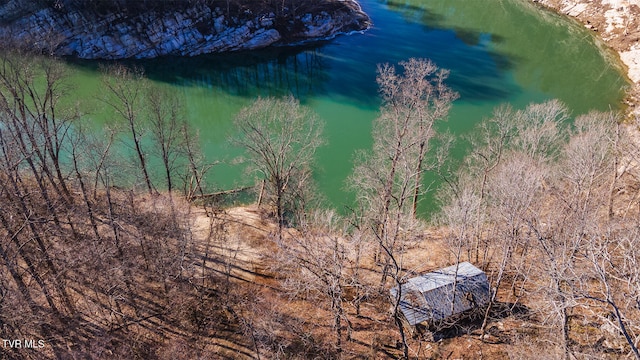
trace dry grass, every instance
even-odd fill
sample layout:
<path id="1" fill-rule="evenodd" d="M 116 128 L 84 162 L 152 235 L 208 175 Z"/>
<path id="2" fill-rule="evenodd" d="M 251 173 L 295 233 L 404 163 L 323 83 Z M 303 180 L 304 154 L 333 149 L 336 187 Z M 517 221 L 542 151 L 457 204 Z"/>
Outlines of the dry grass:
<path id="1" fill-rule="evenodd" d="M 379 293 L 380 267 L 374 260 L 372 246 L 361 261 L 361 282 L 370 286 L 367 296 L 361 300 L 359 316 L 351 292 L 346 290 L 343 301 L 349 326 L 343 321 L 343 353 L 336 352 L 331 306 L 316 293 L 290 294 L 284 285 L 288 273 L 282 272 L 277 263 L 277 226 L 265 211 L 254 206 L 215 210 L 195 207 L 179 199 L 166 196 L 134 196 L 124 192 L 112 194 L 121 214 L 130 214 L 130 218 L 120 220 L 126 256 L 119 257 L 112 241 L 108 222 L 100 225 L 100 232 L 104 238 L 64 256 L 78 263 L 68 264 L 67 287 L 77 310 L 76 318 L 57 325 L 60 333 L 70 335 L 56 338 L 55 342 L 68 344 L 69 352 L 79 356 L 90 354 L 92 358 L 204 359 L 300 359 L 319 358 L 370 359 L 399 358 L 402 352 L 399 346 L 400 338 L 391 317 L 386 289 Z M 437 335 L 436 343 L 409 338 L 410 354 L 420 359 L 551 359 L 564 357 L 558 343 L 558 331 L 546 306 L 543 278 L 534 277 L 527 280 L 524 295 L 516 298 L 507 288 L 499 291 L 498 304 L 482 341 L 479 321 L 463 321 Z M 579 358 L 616 358 L 625 354 L 626 348 L 614 330 L 603 330 L 606 309 L 594 313 L 596 307 L 573 309 L 570 320 L 573 349 Z M 455 263 L 455 257 L 448 243 L 449 233 L 447 228 L 427 228 L 420 241 L 402 254 L 403 267 L 409 277 Z M 178 257 L 176 251 L 185 238 L 188 243 L 185 260 L 179 265 L 162 260 Z M 51 254 L 69 252 L 72 244 L 60 241 Z M 284 244 L 301 235 L 294 229 L 284 229 Z M 522 279 L 508 272 L 504 282 L 506 288 Z M 486 271 L 491 277 L 494 269 L 490 266 Z"/>
<path id="2" fill-rule="evenodd" d="M 274 257 L 268 255 L 278 250 L 274 241 L 276 230 L 275 223 L 264 217 L 265 213 L 254 207 L 230 208 L 218 217 L 229 223 L 229 236 L 225 247 L 216 247 L 217 256 L 229 256 L 229 249 L 233 250 L 233 274 L 237 275 L 233 281 L 237 291 L 247 294 L 246 303 L 238 304 L 238 315 L 249 318 L 263 344 L 258 347 L 261 358 L 279 358 L 284 356 L 294 358 L 329 358 L 338 357 L 333 348 L 334 334 L 331 325 L 331 312 L 313 296 L 293 297 L 283 290 L 280 275 L 274 272 Z M 425 359 L 531 359 L 543 354 L 549 359 L 561 357 L 561 351 L 553 346 L 556 334 L 551 331 L 532 314 L 512 315 L 507 312 L 496 315 L 497 320 L 490 323 L 484 343 L 480 338 L 479 322 L 463 324 L 448 332 L 437 342 L 431 343 L 415 339 L 409 339 L 412 356 Z M 356 315 L 355 308 L 345 297 L 347 316 L 351 323 L 350 340 L 344 342 L 344 351 L 340 356 L 349 359 L 362 359 L 398 358 L 402 353 L 398 345 L 400 339 L 389 312 L 390 305 L 385 293 L 381 294 L 374 292 L 362 302 L 360 316 Z M 447 229 L 433 228 L 425 231 L 423 241 L 403 253 L 404 268 L 410 272 L 417 274 L 452 264 L 455 258 L 446 241 Z M 374 263 L 372 255 L 367 255 L 362 264 L 363 283 L 377 284 L 380 280 L 380 268 Z M 206 217 L 203 212 L 198 211 L 191 213 L 195 218 L 196 243 L 206 242 L 207 226 L 214 219 Z M 537 297 L 534 292 L 532 298 L 516 299 L 529 308 L 538 308 L 537 301 L 543 302 L 542 296 Z M 499 300 L 506 304 L 515 301 L 508 296 L 501 296 Z M 279 347 L 268 347 L 263 343 L 278 343 Z M 297 233 L 292 230 L 283 232 L 289 236 Z M 271 328 L 271 334 L 267 335 L 260 332 Z"/>

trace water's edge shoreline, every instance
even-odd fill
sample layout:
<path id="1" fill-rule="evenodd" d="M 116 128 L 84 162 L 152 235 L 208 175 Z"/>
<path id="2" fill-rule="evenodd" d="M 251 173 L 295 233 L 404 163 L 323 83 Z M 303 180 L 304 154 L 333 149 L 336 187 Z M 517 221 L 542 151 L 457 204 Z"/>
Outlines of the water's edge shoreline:
<path id="1" fill-rule="evenodd" d="M 631 122 L 640 118 L 640 0 L 602 0 L 598 1 L 578 0 L 527 0 L 545 8 L 577 20 L 587 28 L 597 33 L 604 43 L 618 54 L 620 62 L 625 69 L 627 78 L 631 81 L 632 85 L 624 101 L 627 106 L 626 115 Z"/>
<path id="2" fill-rule="evenodd" d="M 330 38 L 343 34 L 366 30 L 372 22 L 356 0 L 335 0 L 303 1 L 294 10 L 285 6 L 272 8 L 249 2 L 234 3 L 234 7 L 224 6 L 224 2 L 197 2 L 185 7 L 167 5 L 136 8 L 132 5 L 121 9 L 114 5 L 109 8 L 100 8 L 90 2 L 81 6 L 69 1 L 59 1 L 57 6 L 34 6 L 15 0 L 9 0 L 0 6 L 0 40 L 5 47 L 28 46 L 28 50 L 33 50 L 58 56 L 70 56 L 85 59 L 99 59 L 154 58 L 164 56 L 195 56 L 203 54 L 259 49 L 273 45 L 286 45 Z"/>
<path id="3" fill-rule="evenodd" d="M 186 8 L 142 10 L 132 15 L 126 11 L 110 11 L 102 12 L 64 5 L 60 8 L 50 7 L 31 8 L 18 0 L 9 0 L 0 6 L 0 42 L 11 47 L 15 44 L 29 44 L 29 49 L 61 56 L 70 56 L 87 59 L 153 58 L 163 56 L 194 56 L 202 54 L 258 49 L 275 45 L 291 45 L 333 38 L 338 35 L 362 31 L 371 27 L 371 20 L 362 10 L 357 0 L 324 0 L 317 2 L 301 2 L 308 5 L 293 10 L 282 8 L 280 12 L 263 8 L 225 9 L 215 5 L 200 3 Z M 627 115 L 630 119 L 640 118 L 640 0 L 525 0 L 536 5 L 575 19 L 598 34 L 605 44 L 617 53 L 629 79 L 633 84 L 626 97 Z"/>

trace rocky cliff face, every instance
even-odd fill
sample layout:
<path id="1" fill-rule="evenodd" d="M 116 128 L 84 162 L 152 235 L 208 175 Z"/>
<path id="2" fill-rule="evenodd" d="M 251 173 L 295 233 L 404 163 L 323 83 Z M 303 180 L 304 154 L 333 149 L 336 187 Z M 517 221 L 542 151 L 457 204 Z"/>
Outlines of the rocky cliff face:
<path id="1" fill-rule="evenodd" d="M 355 0 L 322 0 L 297 9 L 295 15 L 285 7 L 279 10 L 277 15 L 268 8 L 257 11 L 247 8 L 241 8 L 232 13 L 221 3 L 194 3 L 181 7 L 138 11 L 133 15 L 126 12 L 112 12 L 102 13 L 68 5 L 59 0 L 50 6 L 21 5 L 21 0 L 9 0 L 0 5 L 0 35 L 3 44 L 18 45 L 58 55 L 92 59 L 149 58 L 168 55 L 193 56 L 201 54 L 262 48 L 274 44 L 285 44 L 331 37 L 338 34 L 364 30 L 370 26 L 370 20 Z"/>

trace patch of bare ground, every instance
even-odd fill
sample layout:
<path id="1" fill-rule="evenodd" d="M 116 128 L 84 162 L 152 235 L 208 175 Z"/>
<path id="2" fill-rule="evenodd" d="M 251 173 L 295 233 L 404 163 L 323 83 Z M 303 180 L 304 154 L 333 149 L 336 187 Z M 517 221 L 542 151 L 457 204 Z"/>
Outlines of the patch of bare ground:
<path id="1" fill-rule="evenodd" d="M 277 226 L 264 210 L 252 205 L 228 209 L 214 215 L 202 209 L 192 211 L 191 216 L 194 226 L 194 245 L 200 254 L 212 260 L 202 264 L 196 271 L 214 271 L 228 275 L 231 306 L 244 338 L 242 343 L 251 348 L 247 356 L 260 359 L 283 358 L 305 359 L 310 358 L 378 359 L 402 357 L 400 338 L 391 316 L 387 284 L 380 293 L 377 287 L 360 300 L 358 313 L 352 292 L 346 291 L 343 299 L 348 322 L 343 324 L 345 337 L 341 353 L 337 353 L 334 344 L 335 337 L 330 306 L 319 301 L 312 293 L 292 294 L 285 285 L 286 274 L 280 272 L 278 263 Z M 538 308 L 536 294 L 529 298 L 501 295 L 483 339 L 480 330 L 481 321 L 478 317 L 457 323 L 435 335 L 435 341 L 427 341 L 419 336 L 409 339 L 411 354 L 420 359 L 509 359 L 556 358 L 562 355 L 557 348 L 549 345 L 554 342 L 554 333 L 544 321 L 544 314 L 534 313 L 529 308 Z M 455 256 L 446 240 L 448 230 L 443 228 L 430 228 L 425 231 L 422 241 L 407 250 L 402 256 L 409 277 L 455 263 Z M 375 262 L 372 250 L 360 263 L 361 283 L 380 284 L 381 266 Z M 227 224 L 225 243 L 214 243 L 211 229 L 222 222 Z M 283 229 L 283 245 L 300 234 L 294 229 Z M 217 285 L 209 285 L 220 289 L 220 277 Z"/>
<path id="2" fill-rule="evenodd" d="M 215 210 L 190 204 L 180 198 L 166 195 L 135 195 L 114 190 L 111 196 L 117 218 L 118 244 L 108 220 L 99 226 L 100 237 L 62 258 L 75 260 L 67 265 L 67 288 L 77 314 L 57 325 L 69 336 L 54 341 L 66 344 L 74 355 L 90 354 L 93 358 L 198 359 L 396 359 L 402 356 L 399 334 L 390 313 L 389 282 L 380 289 L 381 265 L 374 259 L 375 247 L 369 247 L 358 263 L 361 283 L 369 287 L 359 299 L 346 288 L 341 299 L 344 305 L 341 352 L 337 351 L 331 304 L 310 290 L 293 294 L 287 284 L 291 269 L 284 271 L 280 263 L 282 246 L 294 246 L 301 233 L 293 228 L 283 230 L 282 241 L 278 241 L 278 226 L 268 211 L 255 205 Z M 421 359 L 556 359 L 564 355 L 558 344 L 557 329 L 543 279 L 532 274 L 523 286 L 520 274 L 507 272 L 483 337 L 480 317 L 457 322 L 434 334 L 433 340 L 416 336 L 408 339 L 411 357 Z M 606 309 L 595 304 L 589 307 L 574 307 L 569 317 L 573 352 L 587 358 L 619 358 L 628 351 Z M 455 263 L 457 254 L 451 249 L 449 228 L 432 227 L 425 229 L 419 241 L 401 254 L 407 278 Z M 636 179 L 625 176 L 620 180 L 620 190 L 614 206 L 616 216 L 631 216 L 637 213 L 638 188 Z M 70 243 L 60 242 L 52 252 L 74 250 Z M 492 279 L 497 275 L 493 264 L 483 268 Z M 95 208 L 96 213 L 104 214 L 109 209 Z"/>
<path id="3" fill-rule="evenodd" d="M 64 258 L 76 260 L 68 265 L 66 285 L 76 311 L 75 316 L 57 325 L 68 336 L 50 340 L 68 346 L 68 353 L 89 358 L 200 359 L 394 359 L 402 357 L 399 334 L 391 316 L 387 283 L 380 289 L 381 267 L 374 259 L 375 248 L 368 248 L 359 262 L 360 282 L 370 286 L 360 298 L 346 288 L 341 299 L 344 305 L 341 352 L 337 351 L 332 306 L 313 290 L 293 293 L 287 283 L 291 269 L 283 270 L 280 263 L 282 246 L 294 246 L 300 231 L 285 228 L 279 242 L 277 224 L 267 210 L 254 205 L 217 210 L 194 206 L 177 197 L 165 195 L 134 195 L 114 190 L 111 196 L 117 218 L 118 240 L 112 236 L 113 229 L 107 220 L 99 226 L 100 236 Z M 434 334 L 433 341 L 418 336 L 408 339 L 411 357 L 421 359 L 561 359 L 563 354 L 557 343 L 557 329 L 552 322 L 553 308 L 548 310 L 542 280 L 533 275 L 526 283 L 526 291 L 513 290 L 510 285 L 521 283 L 520 275 L 507 273 L 484 335 L 479 317 L 457 322 Z M 575 353 L 594 358 L 618 358 L 627 350 L 613 324 L 602 320 L 609 318 L 605 310 L 595 307 L 575 308 L 570 315 L 571 339 Z M 402 253 L 404 269 L 408 277 L 453 264 L 457 259 L 449 244 L 450 232 L 443 226 L 425 229 L 419 241 Z M 637 187 L 617 198 L 616 214 L 633 211 Z M 74 247 L 62 242 L 53 251 L 68 251 Z M 497 276 L 493 265 L 484 268 L 490 277 Z M 96 213 L 102 214 L 109 209 L 96 208 Z"/>
<path id="4" fill-rule="evenodd" d="M 176 249 L 184 249 L 174 223 L 175 219 L 186 219 L 191 206 L 179 200 L 164 196 L 137 196 L 113 189 L 110 194 L 110 208 L 94 207 L 94 214 L 104 218 L 97 227 L 98 237 L 65 236 L 58 239 L 47 249 L 55 259 L 57 268 L 64 272 L 64 284 L 72 313 L 44 314 L 38 319 L 29 318 L 26 311 L 10 315 L 16 325 L 46 323 L 52 336 L 45 339 L 45 349 L 7 351 L 0 357 L 33 359 L 52 358 L 74 358 L 101 359 L 105 358 L 138 359 L 252 358 L 251 351 L 246 349 L 245 337 L 239 335 L 237 322 L 229 312 L 219 305 L 219 295 L 194 291 L 195 287 L 187 282 L 176 281 L 180 266 L 189 267 Z M 13 296 L 3 297 L 3 311 L 13 310 Z M 70 215 L 68 219 L 75 222 L 75 231 L 91 231 Z M 54 299 L 58 308 L 63 309 L 63 299 Z M 4 322 L 3 327 L 11 329 L 14 325 Z"/>
<path id="5" fill-rule="evenodd" d="M 279 242 L 277 224 L 267 210 L 254 205 L 217 210 L 194 206 L 177 197 L 165 195 L 135 195 L 114 191 L 111 195 L 118 216 L 119 244 L 110 235 L 113 231 L 108 221 L 99 226 L 100 237 L 66 257 L 78 263 L 68 264 L 67 287 L 77 313 L 60 325 L 68 336 L 55 341 L 69 345 L 69 354 L 90 354 L 94 358 L 199 359 L 396 359 L 402 356 L 399 334 L 390 313 L 389 282 L 380 289 L 381 265 L 374 259 L 375 247 L 368 248 L 358 263 L 361 284 L 369 284 L 363 296 L 358 298 L 346 288 L 341 299 L 344 306 L 341 352 L 337 351 L 332 306 L 312 289 L 293 294 L 287 282 L 291 269 L 283 270 L 281 263 L 282 246 L 297 246 L 295 241 L 301 234 L 297 229 L 284 229 Z M 483 337 L 479 316 L 457 322 L 433 335 L 433 340 L 417 336 L 408 339 L 411 357 L 421 359 L 561 359 L 564 354 L 558 344 L 557 329 L 543 279 L 532 273 L 525 283 L 519 274 L 507 272 Z M 569 317 L 573 353 L 586 358 L 618 358 L 628 352 L 606 308 L 594 306 L 573 308 Z M 404 271 L 408 277 L 456 263 L 456 253 L 451 249 L 449 228 L 433 227 L 425 229 L 419 241 L 402 253 Z M 614 208 L 616 216 L 631 216 L 637 213 L 638 186 L 634 178 L 622 177 Z M 494 264 L 484 268 L 490 278 L 497 276 Z M 517 253 L 529 262 L 537 260 L 530 255 Z M 74 248 L 61 242 L 59 251 Z M 95 208 L 100 214 L 107 209 Z"/>

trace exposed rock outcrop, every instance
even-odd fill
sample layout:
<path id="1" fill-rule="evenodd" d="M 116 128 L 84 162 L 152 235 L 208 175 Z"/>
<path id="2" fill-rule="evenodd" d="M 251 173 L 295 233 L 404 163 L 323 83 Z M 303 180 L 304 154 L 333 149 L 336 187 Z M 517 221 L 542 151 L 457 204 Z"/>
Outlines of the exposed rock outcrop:
<path id="1" fill-rule="evenodd" d="M 597 32 L 608 45 L 619 53 L 622 63 L 626 66 L 629 79 L 634 83 L 627 100 L 630 107 L 629 111 L 630 115 L 640 117 L 640 0 L 531 0 L 581 21 L 588 28 Z"/>
<path id="2" fill-rule="evenodd" d="M 20 0 L 9 0 L 0 5 L 0 36 L 3 44 L 18 45 L 57 55 L 93 59 L 149 58 L 168 55 L 193 56 L 201 54 L 262 48 L 274 44 L 286 44 L 332 37 L 338 34 L 364 30 L 370 26 L 370 20 L 355 0 L 332 0 L 310 1 L 292 11 L 285 7 L 275 10 L 264 7 L 234 7 L 233 12 L 221 2 L 182 2 L 182 6 L 168 6 L 130 11 L 114 11 L 102 12 L 76 5 L 72 2 L 59 0 L 43 6 L 26 5 Z"/>

